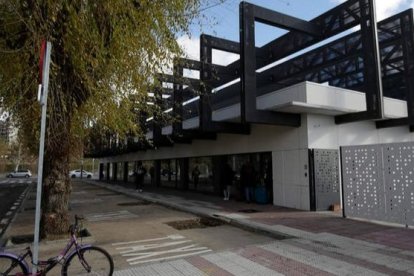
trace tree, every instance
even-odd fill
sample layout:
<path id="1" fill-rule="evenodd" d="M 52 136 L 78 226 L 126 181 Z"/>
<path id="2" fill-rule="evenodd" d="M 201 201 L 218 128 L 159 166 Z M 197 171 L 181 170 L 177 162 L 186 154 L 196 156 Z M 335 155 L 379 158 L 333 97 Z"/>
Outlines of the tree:
<path id="1" fill-rule="evenodd" d="M 9 153 L 8 160 L 12 163 L 15 171 L 16 171 L 20 168 L 22 164 L 29 167 L 24 167 L 27 169 L 32 166 L 32 165 L 36 163 L 36 157 L 32 154 L 31 153 L 29 148 L 27 148 L 26 144 L 28 143 L 24 142 L 24 137 L 22 136 L 22 132 L 18 132 L 14 139 L 8 143 Z"/>
<path id="2" fill-rule="evenodd" d="M 189 23 L 196 17 L 199 10 L 200 0 L 121 0 L 117 1 L 107 0 L 94 1 L 90 0 L 18 0 L 14 1 L 0 0 L 0 91 L 4 108 L 12 113 L 31 150 L 36 154 L 39 137 L 39 128 L 40 108 L 36 101 L 37 94 L 38 64 L 39 49 L 42 38 L 52 42 L 52 60 L 50 76 L 46 141 L 45 147 L 42 212 L 42 236 L 64 233 L 68 225 L 68 203 L 71 187 L 68 172 L 72 148 L 77 146 L 90 125 L 99 123 L 121 135 L 132 131 L 136 133 L 140 131 L 133 110 L 146 110 L 147 93 L 153 85 L 154 74 L 158 72 L 181 51 L 175 39 L 178 34 L 188 31 Z"/>

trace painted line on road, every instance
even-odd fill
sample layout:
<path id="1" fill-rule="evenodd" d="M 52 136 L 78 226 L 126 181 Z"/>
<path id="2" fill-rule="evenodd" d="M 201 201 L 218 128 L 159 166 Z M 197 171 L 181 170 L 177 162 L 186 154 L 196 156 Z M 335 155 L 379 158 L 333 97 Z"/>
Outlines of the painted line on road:
<path id="1" fill-rule="evenodd" d="M 169 235 L 169 236 L 158 238 L 142 240 L 132 241 L 127 242 L 123 242 L 113 243 L 112 245 L 114 246 L 130 244 L 139 243 L 143 243 L 155 241 L 159 241 L 168 239 L 175 240 L 180 239 L 184 239 L 185 237 L 181 235 Z"/>
<path id="2" fill-rule="evenodd" d="M 104 201 L 100 198 L 94 198 L 92 199 L 76 199 L 70 200 L 70 204 L 82 204 L 99 203 Z"/>
<path id="3" fill-rule="evenodd" d="M 159 254 L 179 252 L 180 251 L 192 251 L 196 250 L 196 252 L 187 253 L 183 254 L 166 257 L 162 257 L 148 260 L 136 261 L 131 262 L 131 258 L 126 260 L 132 265 L 142 264 L 150 262 L 164 261 L 174 259 L 187 257 L 207 253 L 212 251 L 213 250 L 209 249 L 200 250 L 208 247 L 204 247 L 188 248 L 196 245 L 191 245 L 191 246 L 184 248 L 180 248 L 175 250 L 171 250 L 163 252 L 159 252 Z"/>
<path id="4" fill-rule="evenodd" d="M 92 222 L 103 221 L 114 220 L 130 218 L 138 218 L 138 215 L 132 213 L 126 210 L 120 210 L 122 211 L 103 213 L 99 213 L 87 214 L 86 217 L 87 220 Z"/>
<path id="5" fill-rule="evenodd" d="M 145 263 L 163 261 L 187 257 L 213 251 L 207 247 L 199 245 L 181 235 L 170 235 L 164 237 L 149 239 L 134 241 L 116 243 L 112 244 L 115 248 L 119 252 L 121 256 L 126 257 L 126 261 L 131 265 L 143 264 Z"/>

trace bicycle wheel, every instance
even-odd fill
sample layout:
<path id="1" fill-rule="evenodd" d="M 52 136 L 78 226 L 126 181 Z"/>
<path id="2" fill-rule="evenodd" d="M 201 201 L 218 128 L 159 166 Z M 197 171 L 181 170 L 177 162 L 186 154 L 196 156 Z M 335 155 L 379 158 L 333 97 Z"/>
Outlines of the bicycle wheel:
<path id="1" fill-rule="evenodd" d="M 23 264 L 19 262 L 17 258 L 10 256 L 0 255 L 0 276 L 26 275 L 28 272 Z"/>
<path id="2" fill-rule="evenodd" d="M 74 254 L 67 260 L 62 268 L 62 276 L 89 275 L 94 275 L 111 276 L 113 273 L 114 266 L 112 258 L 104 249 L 98 247 L 92 246 L 93 247 L 81 248 L 78 254 Z"/>

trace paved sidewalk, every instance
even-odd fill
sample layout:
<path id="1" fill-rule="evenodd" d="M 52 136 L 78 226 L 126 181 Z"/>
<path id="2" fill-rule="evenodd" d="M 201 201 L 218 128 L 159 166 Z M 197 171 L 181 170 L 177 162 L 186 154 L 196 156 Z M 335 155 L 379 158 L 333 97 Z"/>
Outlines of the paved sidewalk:
<path id="1" fill-rule="evenodd" d="M 264 233 L 275 238 L 273 243 L 247 247 L 234 252 L 222 252 L 190 257 L 185 259 L 147 265 L 117 272 L 116 275 L 301 275 L 414 275 L 414 229 L 401 228 L 342 218 L 340 213 L 326 212 L 309 212 L 267 205 L 250 204 L 236 201 L 223 201 L 218 197 L 189 192 L 164 189 L 148 189 L 141 193 L 134 192 L 133 187 L 127 184 L 119 185 L 94 181 L 93 184 L 122 193 L 131 194 L 138 198 L 201 216 L 212 217 L 223 220 L 230 224 L 250 230 Z M 244 210 L 252 213 L 240 212 Z"/>
<path id="2" fill-rule="evenodd" d="M 143 193 L 135 192 L 132 184 L 119 185 L 91 180 L 84 180 L 85 183 L 76 183 L 71 202 L 72 212 L 83 212 L 96 213 L 111 210 L 111 214 L 123 219 L 103 221 L 101 215 L 87 216 L 88 228 L 93 234 L 92 239 L 84 241 L 94 243 L 99 241 L 115 257 L 120 265 L 114 275 L 152 275 L 156 276 L 185 275 L 310 275 L 414 275 L 414 230 L 387 226 L 342 218 L 340 213 L 326 212 L 309 212 L 267 205 L 249 204 L 232 200 L 224 201 L 219 197 L 184 191 L 158 188 L 146 188 Z M 180 258 L 165 258 L 161 261 L 141 262 L 139 266 L 133 266 L 115 254 L 123 247 L 127 248 L 131 242 L 124 242 L 136 240 L 134 229 L 145 227 L 146 212 L 127 212 L 115 203 L 128 203 L 122 194 L 168 207 L 175 214 L 183 219 L 198 216 L 213 217 L 238 227 L 268 235 L 267 242 L 255 243 L 229 250 L 207 250 L 203 253 L 195 255 L 191 252 L 198 245 L 181 246 Z M 32 221 L 33 211 L 26 211 L 18 214 L 8 234 L 31 234 L 33 227 L 26 222 Z M 61 241 L 53 242 L 45 241 L 42 245 L 44 255 L 49 256 L 63 246 Z M 174 232 L 164 244 L 182 243 L 184 238 Z M 138 240 L 133 246 L 137 248 L 154 247 L 153 243 L 141 244 L 142 240 Z M 147 208 L 153 210 L 153 214 L 166 209 L 150 203 Z M 140 259 L 137 254 L 150 254 L 140 249 L 132 258 Z M 123 235 L 114 235 L 115 229 L 123 229 Z M 217 236 L 225 238 L 222 232 L 217 232 Z M 24 210 L 30 210 L 32 206 L 24 206 Z M 172 208 L 189 214 L 173 211 Z M 146 227 L 152 231 L 159 229 Z"/>

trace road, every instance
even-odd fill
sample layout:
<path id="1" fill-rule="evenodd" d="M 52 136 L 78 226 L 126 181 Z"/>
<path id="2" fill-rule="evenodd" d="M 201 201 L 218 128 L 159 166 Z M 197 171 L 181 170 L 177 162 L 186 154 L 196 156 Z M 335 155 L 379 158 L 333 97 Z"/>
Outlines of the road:
<path id="1" fill-rule="evenodd" d="M 411 246 L 414 236 L 410 230 L 386 227 L 365 223 L 339 220 L 336 215 L 318 214 L 277 209 L 255 206 L 263 211 L 254 216 L 240 214 L 240 207 L 254 206 L 235 202 L 224 202 L 197 196 L 162 193 L 157 194 L 147 191 L 139 195 L 128 187 L 115 187 L 107 183 L 93 184 L 75 181 L 69 203 L 71 215 L 78 214 L 85 216 L 84 226 L 91 235 L 82 239 L 82 243 L 95 245 L 105 248 L 113 257 L 116 271 L 113 276 L 118 276 L 223 275 L 349 275 L 414 275 L 414 253 Z M 209 213 L 228 217 L 251 225 L 267 231 L 275 229 L 278 234 L 269 237 L 245 231 L 227 224 L 193 229 L 198 216 L 173 209 L 182 206 L 189 212 L 209 209 Z M 20 238 L 13 241 L 28 241 L 28 237 L 33 238 L 35 193 L 33 189 L 27 196 L 24 206 L 8 229 L 7 236 Z M 39 258 L 44 260 L 55 255 L 65 247 L 68 236 L 50 237 L 48 241 L 41 242 Z M 18 253 L 28 245 L 15 242 L 8 245 L 7 251 Z M 164 203 L 175 203 L 161 206 L 153 203 L 159 199 Z M 59 267 L 47 275 L 60 275 Z M 273 221 L 273 224 L 261 224 L 262 219 Z"/>
<path id="2" fill-rule="evenodd" d="M 245 231 L 228 225 L 200 228 L 191 228 L 197 225 L 197 216 L 177 211 L 131 198 L 124 195 L 92 186 L 83 185 L 75 185 L 71 201 L 72 212 L 83 214 L 87 220 L 87 227 L 97 241 L 112 254 L 118 270 L 163 261 L 179 259 L 191 256 L 196 256 L 209 252 L 221 251 L 243 247 L 252 244 L 268 242 L 270 238 Z"/>
<path id="3" fill-rule="evenodd" d="M 246 231 L 227 225 L 222 225 L 200 228 L 191 228 L 198 225 L 196 216 L 146 202 L 85 183 L 74 183 L 70 203 L 71 215 L 77 214 L 82 215 L 86 218 L 84 226 L 92 235 L 83 239 L 83 243 L 91 243 L 105 248 L 113 257 L 117 271 L 167 261 L 192 257 L 196 258 L 202 254 L 232 250 L 258 243 L 262 244 L 271 241 L 271 238 Z M 31 190 L 27 198 L 23 210 L 25 210 L 17 216 L 9 235 L 32 235 L 35 200 L 35 191 Z M 41 245 L 40 258 L 48 258 L 56 254 L 64 247 L 66 240 L 62 236 L 62 240 Z M 179 226 L 185 228 L 178 231 Z M 53 271 L 58 275 L 59 271 Z"/>
<path id="4" fill-rule="evenodd" d="M 32 179 L 19 179 L 15 178 L 11 179 L 7 178 L 0 178 L 0 239 L 3 233 L 12 218 L 14 214 L 18 209 L 22 201 L 25 191 L 30 183 L 32 183 Z"/>

